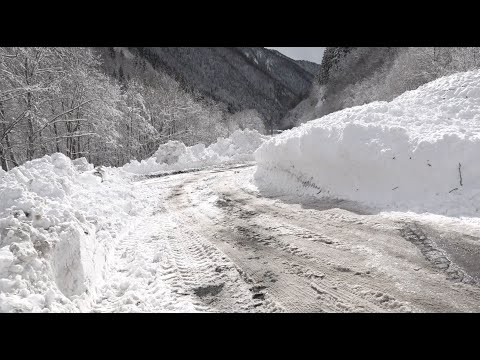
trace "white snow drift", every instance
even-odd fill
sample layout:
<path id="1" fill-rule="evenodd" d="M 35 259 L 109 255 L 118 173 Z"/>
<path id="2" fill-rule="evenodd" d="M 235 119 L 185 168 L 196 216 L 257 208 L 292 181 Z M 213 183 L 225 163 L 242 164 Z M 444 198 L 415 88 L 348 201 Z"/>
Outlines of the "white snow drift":
<path id="1" fill-rule="evenodd" d="M 336 112 L 309 122 L 272 139 L 261 146 L 254 155 L 259 165 L 255 177 L 260 189 L 299 195 L 336 197 L 361 202 L 377 208 L 429 212 L 454 216 L 479 216 L 480 194 L 480 71 L 470 71 L 441 78 L 412 91 L 407 92 L 390 102 L 376 102 Z"/>
<path id="2" fill-rule="evenodd" d="M 109 169 L 104 170 L 103 178 L 94 174 L 93 166 L 82 159 L 72 161 L 64 155 L 57 153 L 24 164 L 0 175 L 0 312 L 81 311 L 103 280 L 104 272 L 117 237 L 128 228 L 138 207 L 132 197 L 129 184 L 115 175 L 119 170 Z"/>
<path id="3" fill-rule="evenodd" d="M 254 160 L 253 153 L 268 137 L 261 134 L 254 130 L 245 129 L 247 130 L 237 130 L 228 138 L 218 138 L 217 142 L 207 147 L 203 144 L 199 144 L 189 147 L 178 141 L 170 141 L 166 144 L 162 144 L 154 155 L 148 159 L 140 162 L 134 160 L 124 166 L 123 170 L 137 174 L 147 174 L 164 171 L 174 171 L 216 165 L 224 163 L 232 163 L 236 162 Z"/>

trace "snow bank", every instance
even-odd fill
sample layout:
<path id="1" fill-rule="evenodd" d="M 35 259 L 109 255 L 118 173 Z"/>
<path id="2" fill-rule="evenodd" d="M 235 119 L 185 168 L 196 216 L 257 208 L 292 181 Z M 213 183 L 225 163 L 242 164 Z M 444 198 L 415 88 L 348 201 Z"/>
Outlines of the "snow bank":
<path id="1" fill-rule="evenodd" d="M 78 311 L 85 307 L 90 297 L 94 295 L 97 286 L 101 284 L 116 237 L 128 228 L 129 221 L 139 207 L 129 193 L 129 185 L 118 176 L 119 170 L 106 169 L 102 179 L 85 159 L 72 160 L 61 154 L 57 153 L 24 164 L 0 175 L 0 312 Z"/>
<path id="2" fill-rule="evenodd" d="M 480 198 L 480 86 L 480 71 L 470 71 L 438 79 L 415 90 L 407 92 L 390 102 L 376 102 L 343 110 L 323 117 L 281 134 L 262 145 L 255 154 L 258 166 L 255 178 L 260 189 L 287 194 L 336 197 L 361 202 L 377 208 L 428 212 L 453 216 L 479 216 Z"/>
<path id="3" fill-rule="evenodd" d="M 163 171 L 182 170 L 190 168 L 195 168 L 221 164 L 226 163 L 254 160 L 253 153 L 268 137 L 261 134 L 254 130 L 247 129 L 243 131 L 237 130 L 229 138 L 218 138 L 217 142 L 207 147 L 203 144 L 199 144 L 189 147 L 178 141 L 170 141 L 166 144 L 162 144 L 154 155 L 150 158 L 139 162 L 134 160 L 124 166 L 123 170 L 137 174 L 148 174 Z"/>

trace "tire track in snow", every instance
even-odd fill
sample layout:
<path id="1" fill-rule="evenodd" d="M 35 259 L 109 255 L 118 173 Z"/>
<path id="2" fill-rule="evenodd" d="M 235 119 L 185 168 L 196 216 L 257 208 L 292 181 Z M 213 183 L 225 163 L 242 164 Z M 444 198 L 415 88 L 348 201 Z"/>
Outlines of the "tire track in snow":
<path id="1" fill-rule="evenodd" d="M 399 236 L 400 225 L 381 216 L 338 209 L 335 200 L 321 206 L 319 211 L 315 206 L 304 207 L 298 204 L 263 198 L 257 193 L 240 189 L 235 180 L 239 171 L 224 171 L 214 176 L 205 172 L 177 187 L 175 200 L 171 203 L 177 213 L 194 218 L 195 228 L 231 258 L 255 285 L 264 286 L 266 293 L 285 307 L 287 311 L 369 312 L 452 311 L 480 311 L 478 288 L 447 283 L 438 281 L 438 272 L 425 267 L 425 261 L 414 246 Z M 221 213 L 215 214 L 214 208 Z"/>
<path id="2" fill-rule="evenodd" d="M 281 311 L 281 308 L 272 303 L 268 298 L 263 301 L 258 301 L 254 290 L 244 280 L 233 263 L 218 249 L 201 235 L 191 228 L 191 218 L 181 216 L 175 211 L 171 211 L 181 232 L 171 244 L 175 254 L 175 258 L 181 265 L 180 272 L 183 278 L 183 282 L 205 303 L 214 307 L 215 311 L 241 311 L 270 312 Z M 187 248 L 187 252 L 182 250 Z"/>
<path id="3" fill-rule="evenodd" d="M 161 239 L 164 231 L 158 222 L 146 221 L 120 243 L 116 250 L 114 262 L 101 295 L 97 304 L 93 307 L 92 311 L 97 312 L 159 312 L 182 311 L 192 312 L 204 310 L 198 308 L 193 300 L 180 294 L 172 283 L 179 282 L 178 268 L 169 253 L 168 243 Z"/>
<path id="4" fill-rule="evenodd" d="M 141 225 L 119 243 L 114 254 L 114 260 L 107 276 L 107 281 L 101 290 L 96 304 L 92 306 L 92 312 L 218 312 L 273 312 L 283 310 L 267 299 L 259 300 L 256 292 L 244 280 L 233 263 L 219 250 L 190 227 L 190 219 L 180 216 L 170 209 L 167 199 L 173 199 L 177 196 L 175 184 L 184 178 L 145 181 L 141 189 L 145 195 L 145 200 L 152 209 Z"/>
<path id="5" fill-rule="evenodd" d="M 256 283 L 267 288 L 269 293 L 290 311 L 305 312 L 315 312 L 374 311 L 378 312 L 392 310 L 392 306 L 386 309 L 375 302 L 365 298 L 349 288 L 342 288 L 341 281 L 335 284 L 323 279 L 319 282 L 313 279 L 326 276 L 315 274 L 319 267 L 313 264 L 312 253 L 305 249 L 284 241 L 280 237 L 272 236 L 270 231 L 261 231 L 261 226 L 255 225 L 253 219 L 257 213 L 248 207 L 242 208 L 242 201 L 235 201 L 227 197 L 223 197 L 216 201 L 216 205 L 223 209 L 228 209 L 223 224 L 227 229 L 211 235 L 213 239 L 222 239 L 222 242 L 230 242 L 230 247 L 224 247 L 234 261 Z M 183 199 L 176 198 L 177 213 L 183 208 L 188 209 L 191 202 L 185 194 L 198 194 L 202 192 L 197 188 L 184 190 Z M 305 274 L 297 271 L 300 266 L 307 270 Z M 177 190 L 178 196 L 182 195 L 179 186 Z M 397 309 L 401 311 L 401 304 L 397 303 Z M 227 245 L 216 242 L 219 247 Z M 278 259 L 289 259 L 280 263 Z M 206 221 L 196 218 L 199 223 Z M 322 268 L 327 274 L 329 269 Z M 394 298 L 388 295 L 389 300 Z M 328 301 L 324 298 L 328 295 Z M 242 226 L 238 225 L 240 220 Z"/>

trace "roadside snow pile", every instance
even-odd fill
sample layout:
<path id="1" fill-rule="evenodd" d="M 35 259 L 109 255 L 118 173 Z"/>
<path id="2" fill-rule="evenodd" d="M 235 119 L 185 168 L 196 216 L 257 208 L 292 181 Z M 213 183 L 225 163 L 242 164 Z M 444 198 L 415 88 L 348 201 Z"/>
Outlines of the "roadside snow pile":
<path id="1" fill-rule="evenodd" d="M 197 168 L 225 163 L 230 163 L 254 160 L 253 153 L 268 137 L 261 134 L 254 130 L 245 129 L 247 130 L 237 130 L 228 138 L 218 138 L 217 142 L 207 147 L 203 144 L 199 144 L 189 147 L 178 141 L 170 141 L 166 144 L 162 144 L 154 155 L 148 159 L 140 162 L 133 160 L 129 163 L 123 166 L 123 170 L 137 174 L 148 174 L 163 171 L 174 171 L 192 168 Z"/>
<path id="2" fill-rule="evenodd" d="M 480 216 L 480 71 L 469 71 L 438 79 L 415 90 L 407 92 L 390 102 L 376 102 L 343 110 L 309 122 L 297 128 L 285 132 L 262 145 L 255 154 L 259 167 L 254 177 L 260 190 L 288 194 L 321 197 L 327 196 L 356 201 L 381 209 L 434 213 L 452 216 Z"/>
<path id="3" fill-rule="evenodd" d="M 56 153 L 24 164 L 0 175 L 0 312 L 80 311 L 86 307 L 101 281 L 117 238 L 127 228 L 138 208 L 128 191 L 129 185 L 117 175 L 118 169 L 103 169 L 102 176 L 84 159 L 71 160 L 62 154 Z"/>

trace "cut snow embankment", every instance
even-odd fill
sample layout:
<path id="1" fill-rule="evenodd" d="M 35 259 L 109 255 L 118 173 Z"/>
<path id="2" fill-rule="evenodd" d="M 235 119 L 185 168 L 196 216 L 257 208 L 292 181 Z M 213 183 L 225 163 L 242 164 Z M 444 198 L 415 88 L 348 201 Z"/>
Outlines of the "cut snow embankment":
<path id="1" fill-rule="evenodd" d="M 241 162 L 254 160 L 253 154 L 262 143 L 266 141 L 268 137 L 261 134 L 254 130 L 245 129 L 247 130 L 237 130 L 228 138 L 218 138 L 217 142 L 207 147 L 203 144 L 199 144 L 188 147 L 181 142 L 177 141 L 170 141 L 166 144 L 162 144 L 154 155 L 146 160 L 139 162 L 134 160 L 123 166 L 124 170 L 132 173 L 145 175 L 159 172 L 176 171 L 194 168 L 199 168 L 221 164 Z"/>
<path id="2" fill-rule="evenodd" d="M 72 161 L 64 155 L 58 153 L 28 162 L 7 172 L 0 173 L 0 312 L 79 311 L 88 310 L 88 304 L 94 297 L 97 287 L 101 284 L 117 238 L 133 224 L 134 216 L 140 208 L 131 194 L 130 184 L 119 175 L 121 171 L 107 168 L 102 178 L 94 174 L 93 166 L 82 159 Z"/>
<path id="3" fill-rule="evenodd" d="M 480 216 L 480 71 L 472 71 L 441 78 L 412 91 L 407 92 L 390 102 L 376 102 L 339 111 L 309 122 L 297 128 L 285 132 L 262 145 L 254 155 L 259 165 L 254 178 L 260 190 L 301 196 L 332 197 L 360 202 L 376 209 L 421 212 L 428 212 L 441 215 L 475 217 Z"/>

